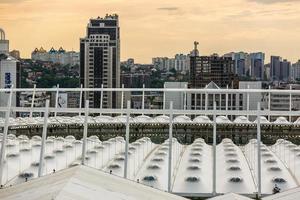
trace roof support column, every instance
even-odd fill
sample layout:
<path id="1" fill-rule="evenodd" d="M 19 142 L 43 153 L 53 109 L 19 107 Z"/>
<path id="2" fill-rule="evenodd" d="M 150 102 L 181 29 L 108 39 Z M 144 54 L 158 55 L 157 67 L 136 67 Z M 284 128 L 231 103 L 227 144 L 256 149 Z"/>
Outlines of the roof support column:
<path id="1" fill-rule="evenodd" d="M 56 97 L 55 102 L 55 110 L 54 115 L 56 118 L 57 114 L 58 102 L 59 88 L 59 84 L 57 84 L 56 96 L 54 97 Z"/>
<path id="2" fill-rule="evenodd" d="M 82 106 L 82 102 L 83 90 L 83 86 L 81 83 L 80 87 L 81 91 L 80 89 L 80 96 L 79 107 L 81 110 Z M 81 116 L 81 112 L 79 112 L 79 116 Z"/>
<path id="3" fill-rule="evenodd" d="M 44 120 L 42 136 L 41 147 L 40 153 L 39 166 L 38 173 L 38 177 L 41 177 L 43 174 L 44 161 L 45 147 L 45 143 L 47 136 L 48 119 L 49 111 L 49 100 L 46 100 L 46 105 L 44 115 Z"/>
<path id="4" fill-rule="evenodd" d="M 121 95 L 121 110 L 123 111 L 124 105 L 124 91 L 122 90 Z M 122 84 L 122 88 L 123 90 L 124 88 L 124 84 Z M 123 112 L 121 114 L 121 116 L 123 116 Z"/>
<path id="5" fill-rule="evenodd" d="M 292 110 L 292 94 L 290 91 L 289 100 L 289 109 L 290 113 L 289 111 L 290 114 Z M 292 117 L 293 116 L 289 115 L 289 122 L 292 122 Z M 292 87 L 291 84 L 289 89 L 292 90 Z"/>
<path id="6" fill-rule="evenodd" d="M 85 113 L 84 122 L 83 139 L 82 152 L 82 156 L 81 161 L 82 165 L 85 165 L 86 150 L 87 146 L 87 140 L 88 128 L 88 124 L 89 108 L 89 100 L 86 100 L 85 103 Z"/>
<path id="7" fill-rule="evenodd" d="M 260 119 L 261 121 L 260 116 L 260 102 L 258 102 L 257 107 L 257 158 L 258 158 L 257 162 L 258 166 L 257 165 L 258 169 L 258 198 L 262 197 L 261 196 L 261 132 Z"/>
<path id="8" fill-rule="evenodd" d="M 103 105 L 103 84 L 101 84 L 101 88 L 100 99 L 100 110 L 102 111 Z M 101 113 L 100 111 L 100 115 L 102 115 L 102 112 Z"/>
<path id="9" fill-rule="evenodd" d="M 271 91 L 270 93 L 271 86 L 269 85 L 268 99 L 268 107 L 269 111 L 268 114 L 269 112 L 268 119 L 271 123 L 270 115 L 271 107 Z"/>
<path id="10" fill-rule="evenodd" d="M 9 124 L 9 120 L 11 109 L 12 102 L 13 90 L 13 86 L 12 84 L 8 100 L 6 113 L 5 114 L 5 120 L 3 132 L 2 144 L 1 147 L 0 170 L 0 184 L 3 185 L 3 176 L 4 166 L 6 158 L 6 145 L 8 132 Z"/>
<path id="11" fill-rule="evenodd" d="M 249 93 L 247 90 L 247 118 L 249 121 L 249 115 L 248 112 L 249 114 L 250 105 L 249 101 L 250 101 L 249 97 Z M 250 87 L 248 83 L 247 88 L 248 90 Z"/>
<path id="12" fill-rule="evenodd" d="M 186 93 L 187 89 L 187 84 L 185 84 L 185 88 L 184 97 L 184 110 L 188 109 L 187 108 L 187 91 Z"/>
<path id="13" fill-rule="evenodd" d="M 130 101 L 127 101 L 126 118 L 126 129 L 125 142 L 126 140 L 125 147 L 125 155 L 124 172 L 124 178 L 127 178 L 128 164 L 128 157 L 129 143 L 129 139 L 130 123 L 130 117 L 131 105 Z"/>
<path id="14" fill-rule="evenodd" d="M 228 111 L 228 91 L 227 92 L 226 90 L 225 97 L 225 110 Z M 228 90 L 228 85 L 227 85 L 226 89 Z M 227 116 L 227 111 L 226 113 L 226 118 Z"/>
<path id="15" fill-rule="evenodd" d="M 34 103 L 35 99 L 36 89 L 36 84 L 34 84 L 33 92 L 32 97 L 31 105 L 31 109 L 29 117 L 32 118 L 33 114 Z"/>
<path id="16" fill-rule="evenodd" d="M 143 84 L 143 88 L 142 97 L 142 115 L 144 115 L 145 103 L 145 89 L 144 91 L 145 87 L 145 84 Z"/>
<path id="17" fill-rule="evenodd" d="M 213 102 L 213 196 L 216 196 L 216 102 Z"/>
<path id="18" fill-rule="evenodd" d="M 165 89 L 163 93 L 163 110 L 165 110 L 166 106 L 165 107 L 166 101 L 166 94 Z M 164 89 L 166 88 L 165 82 L 164 84 Z"/>
<path id="19" fill-rule="evenodd" d="M 169 117 L 169 146 L 168 163 L 168 192 L 171 192 L 172 176 L 172 151 L 173 133 L 172 135 L 173 127 L 173 101 L 170 102 Z"/>

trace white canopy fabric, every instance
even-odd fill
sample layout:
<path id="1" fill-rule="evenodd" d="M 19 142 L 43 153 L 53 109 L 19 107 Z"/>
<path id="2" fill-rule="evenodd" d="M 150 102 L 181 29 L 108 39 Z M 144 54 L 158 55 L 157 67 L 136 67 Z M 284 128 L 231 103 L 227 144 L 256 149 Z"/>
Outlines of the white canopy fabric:
<path id="1" fill-rule="evenodd" d="M 278 194 L 273 195 L 263 198 L 263 200 L 296 200 L 300 199 L 300 187 L 299 187 L 292 189 L 284 191 L 285 192 L 276 193 Z"/>
<path id="2" fill-rule="evenodd" d="M 233 193 L 227 193 L 229 194 L 222 195 L 212 198 L 208 199 L 211 200 L 251 200 L 250 198 L 240 195 Z"/>
<path id="3" fill-rule="evenodd" d="M 149 187 L 145 186 L 142 184 L 131 181 L 88 167 L 79 165 L 74 167 L 63 170 L 52 174 L 1 190 L 0 195 L 0 199 L 5 200 L 21 200 L 25 199 L 36 200 L 63 200 L 67 199 L 78 200 L 98 200 L 102 197 L 107 200 L 135 200 L 140 199 L 155 200 L 159 199 L 172 200 L 184 200 L 184 198 L 174 195 Z"/>

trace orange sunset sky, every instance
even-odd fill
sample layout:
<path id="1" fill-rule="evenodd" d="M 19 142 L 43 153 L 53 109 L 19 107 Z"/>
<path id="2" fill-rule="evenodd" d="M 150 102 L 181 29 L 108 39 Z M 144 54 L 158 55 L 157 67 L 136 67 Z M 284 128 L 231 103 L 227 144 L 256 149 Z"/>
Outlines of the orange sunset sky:
<path id="1" fill-rule="evenodd" d="M 30 53 L 34 48 L 42 46 L 48 50 L 52 47 L 58 48 L 61 46 L 68 50 L 79 50 L 79 38 L 85 35 L 86 24 L 91 17 L 103 16 L 107 13 L 116 13 L 120 16 L 121 38 L 121 60 L 132 57 L 138 62 L 145 63 L 150 63 L 153 56 L 172 56 L 177 53 L 188 53 L 193 47 L 193 41 L 197 40 L 200 44 L 199 49 L 201 55 L 207 55 L 215 52 L 219 54 L 234 51 L 262 51 L 266 53 L 266 62 L 269 62 L 269 55 L 279 55 L 294 62 L 300 58 L 300 0 L 228 0 L 224 1 L 218 0 L 0 0 L 0 27 L 4 29 L 10 42 L 10 49 L 20 49 L 22 57 L 30 57 Z"/>

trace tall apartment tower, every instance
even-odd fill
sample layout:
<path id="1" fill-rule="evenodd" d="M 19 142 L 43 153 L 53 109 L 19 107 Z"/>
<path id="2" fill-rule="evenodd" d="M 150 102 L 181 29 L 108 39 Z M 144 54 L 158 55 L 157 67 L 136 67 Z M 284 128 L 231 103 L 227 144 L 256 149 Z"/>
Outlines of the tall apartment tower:
<path id="1" fill-rule="evenodd" d="M 90 19 L 87 28 L 86 37 L 80 39 L 80 81 L 84 88 L 101 88 L 102 84 L 104 88 L 120 88 L 120 32 L 118 15 L 107 15 L 104 17 L 99 17 L 95 19 Z M 118 108 L 120 103 L 119 95 L 115 92 L 103 92 L 103 108 Z M 83 99 L 90 100 L 90 107 L 99 108 L 101 101 L 101 92 L 86 92 Z"/>

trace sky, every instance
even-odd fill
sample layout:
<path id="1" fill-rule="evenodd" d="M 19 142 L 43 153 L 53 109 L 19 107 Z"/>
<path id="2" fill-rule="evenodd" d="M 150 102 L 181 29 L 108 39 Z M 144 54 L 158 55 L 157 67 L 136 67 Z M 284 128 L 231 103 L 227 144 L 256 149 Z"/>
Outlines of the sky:
<path id="1" fill-rule="evenodd" d="M 90 18 L 116 13 L 119 15 L 121 32 L 121 60 L 133 58 L 140 63 L 150 63 L 152 57 L 164 56 L 171 57 L 178 53 L 188 54 L 193 49 L 193 41 L 199 41 L 199 50 L 201 55 L 209 55 L 213 53 L 223 54 L 234 51 L 241 51 L 252 52 L 261 51 L 265 52 L 267 63 L 270 55 L 279 55 L 294 62 L 300 59 L 300 0 L 169 0 L 0 0 L 0 27 L 6 31 L 6 38 L 10 40 L 10 49 L 19 49 L 22 57 L 29 58 L 32 51 L 37 47 L 43 47 L 48 50 L 52 47 L 57 48 L 61 46 L 67 50 L 79 50 L 79 38 L 85 36 L 86 26 Z"/>

